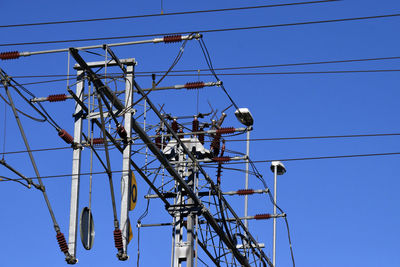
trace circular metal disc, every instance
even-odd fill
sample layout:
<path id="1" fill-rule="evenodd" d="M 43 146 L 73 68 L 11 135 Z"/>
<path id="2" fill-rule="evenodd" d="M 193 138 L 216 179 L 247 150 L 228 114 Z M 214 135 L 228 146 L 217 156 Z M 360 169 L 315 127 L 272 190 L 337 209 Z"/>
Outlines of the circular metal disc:
<path id="1" fill-rule="evenodd" d="M 83 246 L 86 250 L 90 250 L 92 248 L 94 240 L 95 233 L 94 228 L 94 223 L 91 211 L 88 207 L 84 207 L 81 212 L 80 219 L 80 233 L 81 239 Z"/>

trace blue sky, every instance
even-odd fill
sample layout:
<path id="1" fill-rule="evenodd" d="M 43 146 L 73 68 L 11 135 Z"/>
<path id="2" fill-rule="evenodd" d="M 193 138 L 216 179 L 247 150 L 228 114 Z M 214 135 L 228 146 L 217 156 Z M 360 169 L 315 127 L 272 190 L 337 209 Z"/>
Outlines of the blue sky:
<path id="1" fill-rule="evenodd" d="M 278 202 L 288 215 L 296 263 L 300 266 L 400 266 L 398 237 L 400 218 L 398 214 L 399 156 L 382 156 L 323 160 L 283 161 L 288 171 L 278 182 Z M 255 119 L 253 138 L 387 133 L 400 133 L 398 72 L 379 73 L 321 74 L 291 74 L 248 76 L 220 76 L 233 99 L 242 107 L 249 107 Z M 394 18 L 203 34 L 215 68 L 399 56 L 400 39 L 396 35 L 400 18 Z M 346 0 L 333 3 L 204 14 L 161 17 L 114 21 L 11 28 L 0 28 L 1 39 L 0 44 L 187 31 L 275 24 L 390 14 L 397 13 L 400 7 L 399 1 Z M 9 182 L 0 182 L 1 217 L 0 228 L 2 258 L 0 266 L 67 266 L 58 248 L 51 222 L 40 192 Z M 77 1 L 61 2 L 45 1 L 0 1 L 1 25 L 48 21 L 160 13 L 160 1 Z M 251 157 L 253 161 L 311 157 L 392 152 L 400 152 L 399 136 L 251 142 Z M 130 261 L 118 262 L 112 238 L 112 215 L 106 176 L 94 176 L 93 189 L 93 212 L 96 230 L 94 248 L 88 252 L 78 245 L 79 266 L 130 266 L 136 264 L 137 228 L 129 248 Z M 180 44 L 149 44 L 114 48 L 114 52 L 121 58 L 137 58 L 136 71 L 166 70 L 179 50 Z M 67 53 L 57 53 L 0 62 L 0 66 L 9 76 L 67 74 Z M 141 266 L 168 266 L 170 258 L 170 228 L 146 228 L 141 231 Z M 400 60 L 377 61 L 260 69 L 253 72 L 276 72 L 399 69 Z M 68 177 L 43 180 L 63 233 L 68 236 L 70 181 Z M 192 91 L 153 92 L 150 97 L 157 104 L 165 104 L 165 110 L 175 115 L 194 115 L 197 111 L 197 91 Z M 178 1 L 164 0 L 164 12 L 211 9 L 279 3 L 274 1 Z M 72 150 L 34 153 L 42 176 L 71 173 Z M 65 146 L 50 126 L 22 118 L 32 149 Z M 73 102 L 44 103 L 47 110 L 69 133 L 73 132 Z M 209 111 L 207 101 L 220 111 L 229 105 L 229 101 L 218 87 L 199 91 L 199 112 Z M 206 65 L 197 42 L 188 42 L 183 57 L 175 69 L 204 69 Z M 250 222 L 250 231 L 266 245 L 265 253 L 272 256 L 272 221 Z M 6 114 L 6 151 L 25 150 L 9 108 Z M 98 44 L 104 41 L 93 42 L 16 46 L 1 46 L 0 51 L 35 51 Z M 291 260 L 283 221 L 278 221 L 277 266 L 290 266 Z M 26 86 L 38 97 L 66 92 L 66 81 Z M 10 154 L 5 156 L 6 161 L 28 176 L 34 176 L 27 154 Z M 243 189 L 245 174 L 225 171 L 222 190 Z M 171 221 L 160 201 L 152 201 L 146 223 Z M 249 214 L 273 212 L 265 196 L 250 197 Z M 138 176 L 139 202 L 130 216 L 134 223 L 145 208 L 143 196 L 148 187 Z M 86 206 L 88 201 L 88 180 L 86 176 L 82 179 L 80 207 Z M 256 165 L 271 187 L 274 181 L 267 162 Z M 167 77 L 162 85 L 181 84 L 199 78 Z M 243 214 L 243 200 L 237 196 L 229 198 L 239 214 Z M 225 126 L 240 127 L 230 108 Z M 245 142 L 232 143 L 227 149 L 245 151 Z M 140 77 L 137 81 L 144 87 L 151 86 L 151 77 Z M 120 158 L 114 152 L 112 160 L 114 170 L 120 170 Z M 22 84 L 49 78 L 14 78 Z M 260 189 L 261 185 L 255 177 L 250 177 L 250 188 Z M 4 129 L 4 103 L 0 103 L 1 130 Z M 17 105 L 28 112 L 33 112 L 18 98 Z M 83 171 L 88 169 L 89 156 L 85 153 Z M 14 177 L 1 166 L 0 175 Z M 100 60 L 95 55 L 83 54 L 89 60 Z M 117 193 L 120 175 L 115 174 Z M 205 77 L 203 81 L 214 81 L 213 77 Z M 210 175 L 215 176 L 215 169 L 210 169 Z"/>

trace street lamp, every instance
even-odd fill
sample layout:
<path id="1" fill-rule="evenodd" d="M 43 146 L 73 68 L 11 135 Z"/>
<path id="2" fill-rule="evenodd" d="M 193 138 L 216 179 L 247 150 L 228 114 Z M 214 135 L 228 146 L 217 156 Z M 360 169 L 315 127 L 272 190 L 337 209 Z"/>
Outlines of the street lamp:
<path id="1" fill-rule="evenodd" d="M 247 131 L 246 144 L 246 155 L 247 157 L 246 162 L 245 183 L 245 189 L 248 189 L 249 169 L 249 159 L 250 131 L 252 126 L 254 122 L 254 120 L 248 108 L 239 108 L 235 111 L 235 115 L 239 122 L 248 127 Z M 244 202 L 245 209 L 244 213 L 245 218 L 247 218 L 248 214 L 248 195 L 245 195 L 245 204 Z M 248 221 L 249 220 L 245 219 L 244 222 L 246 229 L 248 226 Z"/>
<path id="2" fill-rule="evenodd" d="M 286 171 L 285 166 L 279 161 L 272 161 L 271 164 L 270 168 L 271 170 L 274 174 L 274 209 L 273 214 L 276 215 L 277 213 L 276 202 L 277 204 L 277 175 L 283 175 Z M 276 257 L 276 218 L 274 215 L 273 222 L 273 266 L 275 267 Z"/>

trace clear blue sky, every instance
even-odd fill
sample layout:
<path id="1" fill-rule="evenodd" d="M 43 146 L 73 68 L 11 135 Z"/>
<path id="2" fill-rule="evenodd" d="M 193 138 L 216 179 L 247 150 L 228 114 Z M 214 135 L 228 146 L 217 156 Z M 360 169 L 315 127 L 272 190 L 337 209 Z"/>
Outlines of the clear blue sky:
<path id="1" fill-rule="evenodd" d="M 400 216 L 398 212 L 399 164 L 400 156 L 383 156 L 324 160 L 284 161 L 288 172 L 278 180 L 278 202 L 288 215 L 295 257 L 297 266 L 400 266 L 399 237 Z M 324 74 L 242 76 L 220 76 L 238 106 L 249 107 L 255 119 L 253 138 L 384 133 L 400 133 L 398 72 L 378 73 Z M 382 19 L 204 34 L 204 38 L 216 68 L 223 67 L 260 65 L 399 56 L 400 39 L 397 35 L 400 17 Z M 0 44 L 26 42 L 116 36 L 264 25 L 399 13 L 400 1 L 344 0 L 332 3 L 217 13 L 162 17 L 115 21 L 12 28 L 0 28 Z M 39 266 L 43 267 L 66 266 L 63 254 L 59 251 L 52 225 L 41 194 L 33 189 L 29 190 L 15 183 L 0 182 L 1 219 L 0 224 L 1 255 L 0 266 Z M 26 1 L 0 1 L 1 25 L 48 21 L 160 13 L 160 1 Z M 254 161 L 261 160 L 392 152 L 400 152 L 399 136 L 385 137 L 251 142 L 251 157 Z M 90 252 L 78 245 L 79 266 L 131 266 L 136 264 L 137 228 L 129 248 L 130 261 L 118 262 L 112 238 L 113 223 L 106 176 L 95 176 L 93 190 L 93 212 L 96 230 L 95 245 Z M 120 58 L 134 57 L 138 62 L 137 71 L 163 70 L 169 67 L 179 49 L 179 44 L 151 44 L 113 49 Z M 59 53 L 0 62 L 0 67 L 11 76 L 65 74 L 67 70 L 67 54 Z M 170 258 L 170 228 L 147 229 L 141 231 L 141 266 L 168 266 Z M 68 236 L 70 181 L 68 177 L 43 180 L 63 233 Z M 243 71 L 270 72 L 400 69 L 400 60 L 273 68 Z M 175 115 L 194 115 L 196 111 L 196 91 L 153 93 L 150 98 L 157 104 L 165 104 L 165 109 Z M 164 0 L 164 12 L 225 8 L 274 3 L 279 1 L 180 1 Z M 35 153 L 41 176 L 71 173 L 71 150 Z M 48 126 L 22 118 L 32 149 L 65 146 L 54 130 Z M 45 107 L 63 127 L 73 133 L 73 103 L 69 101 L 58 104 L 45 103 Z M 206 67 L 198 42 L 189 42 L 177 69 L 201 69 Z M 199 91 L 199 108 L 202 113 L 208 110 L 207 100 L 220 111 L 229 105 L 229 101 L 220 90 L 214 88 Z M 250 230 L 265 246 L 266 255 L 272 256 L 272 221 L 250 222 Z M 277 266 L 291 266 L 291 260 L 283 221 L 278 221 Z M 6 151 L 25 150 L 9 108 L 7 110 Z M 34 51 L 97 44 L 104 41 L 94 42 L 0 47 L 0 51 Z M 37 97 L 66 92 L 66 81 L 27 86 Z M 28 176 L 35 176 L 26 154 L 14 154 L 5 156 L 6 161 Z M 167 222 L 171 220 L 159 201 L 152 201 L 146 223 Z M 225 171 L 223 178 L 223 190 L 243 189 L 244 174 Z M 272 207 L 265 196 L 250 198 L 250 214 L 272 212 Z M 139 200 L 130 220 L 134 223 L 145 208 L 143 196 L 148 188 L 138 176 Z M 88 178 L 82 178 L 80 208 L 88 203 Z M 268 163 L 256 164 L 272 188 L 273 180 Z M 161 85 L 181 84 L 198 78 L 167 77 Z M 240 127 L 230 108 L 225 126 Z M 243 214 L 243 200 L 232 196 L 231 200 L 239 214 Z M 143 88 L 152 85 L 150 76 L 137 79 Z M 228 149 L 245 151 L 245 143 L 229 144 Z M 4 129 L 4 102 L 0 105 L 1 137 Z M 258 190 L 262 185 L 252 176 L 249 186 Z M 22 84 L 46 79 L 15 78 Z M 112 157 L 114 171 L 120 169 L 120 158 Z M 0 175 L 14 177 L 5 167 L 0 166 Z M 87 170 L 88 156 L 86 152 L 82 170 Z M 119 175 L 115 174 L 115 185 L 119 194 Z M 18 106 L 31 112 L 21 101 L 17 100 Z M 100 60 L 94 56 L 83 54 L 89 59 Z M 215 170 L 210 168 L 210 175 L 215 176 Z M 203 81 L 215 81 L 210 76 Z M 1 152 L 4 138 L 0 138 Z M 284 0 L 278 3 L 293 2 Z"/>

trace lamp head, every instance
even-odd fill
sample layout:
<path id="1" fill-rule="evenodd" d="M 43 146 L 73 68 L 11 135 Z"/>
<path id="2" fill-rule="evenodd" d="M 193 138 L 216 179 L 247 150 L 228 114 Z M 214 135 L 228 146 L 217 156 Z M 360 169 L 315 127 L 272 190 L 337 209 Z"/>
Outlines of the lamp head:
<path id="1" fill-rule="evenodd" d="M 283 175 L 286 171 L 286 169 L 284 165 L 279 161 L 272 161 L 271 164 L 270 168 L 273 173 L 275 172 L 275 165 L 277 168 L 277 175 Z"/>
<path id="2" fill-rule="evenodd" d="M 239 122 L 248 127 L 253 125 L 254 121 L 252 116 L 248 108 L 240 108 L 235 111 L 235 115 Z"/>

